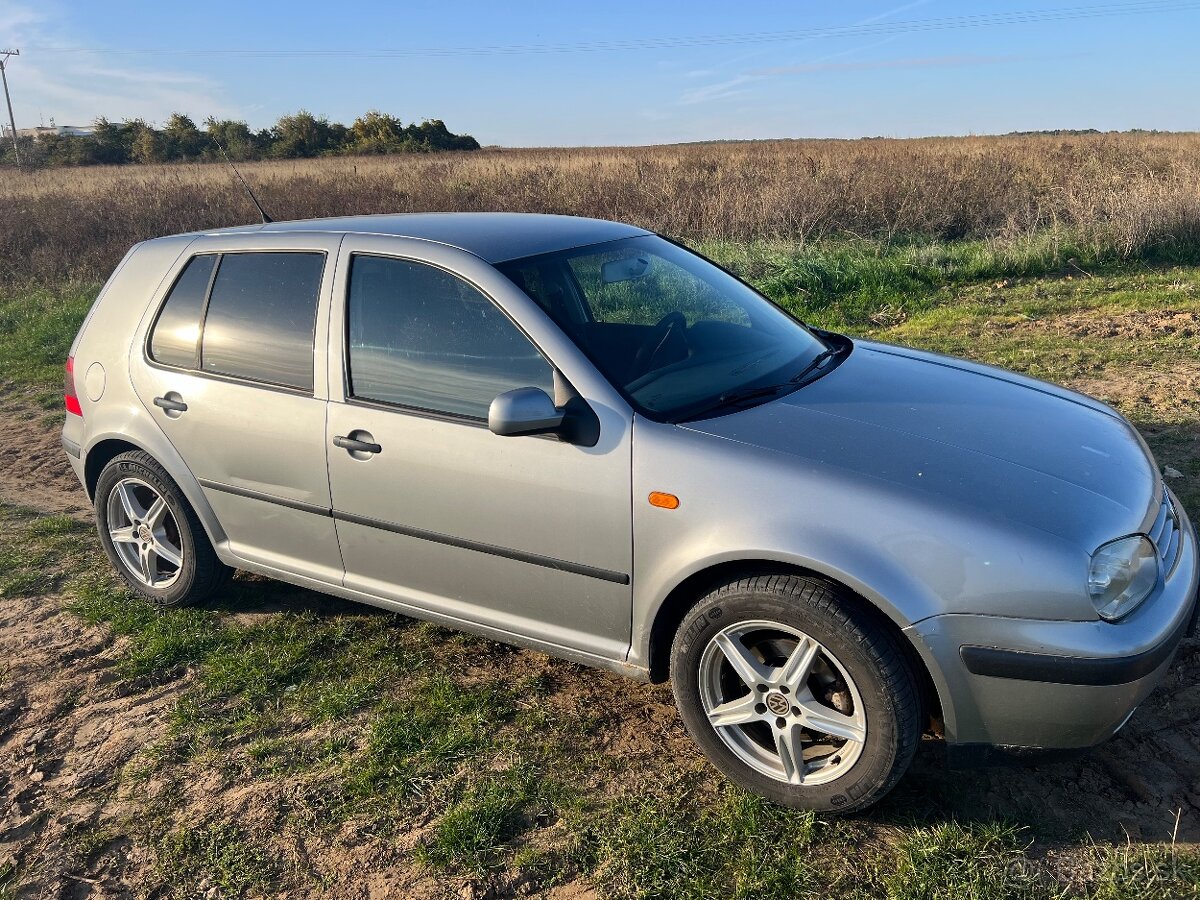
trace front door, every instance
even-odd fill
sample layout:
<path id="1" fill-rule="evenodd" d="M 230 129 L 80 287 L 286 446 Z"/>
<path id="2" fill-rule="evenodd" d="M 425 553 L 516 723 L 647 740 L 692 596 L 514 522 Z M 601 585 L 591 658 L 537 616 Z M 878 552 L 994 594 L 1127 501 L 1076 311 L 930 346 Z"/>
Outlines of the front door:
<path id="1" fill-rule="evenodd" d="M 320 297 L 327 296 L 339 239 L 322 236 L 260 237 L 248 246 L 246 237 L 201 238 L 193 244 L 166 298 L 146 328 L 142 353 L 136 353 L 131 375 L 139 398 L 197 478 L 229 539 L 229 550 L 240 558 L 269 568 L 338 584 L 343 572 L 330 510 L 325 441 L 325 328 L 318 328 Z"/>
<path id="2" fill-rule="evenodd" d="M 609 413 L 597 446 L 580 447 L 545 436 L 499 437 L 485 423 L 492 398 L 506 390 L 531 386 L 555 391 L 555 370 L 527 335 L 479 288 L 429 261 L 345 250 L 339 270 L 334 309 L 344 336 L 343 391 L 329 406 L 329 472 L 332 500 L 348 587 L 466 621 L 608 659 L 624 658 L 629 642 L 632 567 L 630 487 L 630 423 Z"/>

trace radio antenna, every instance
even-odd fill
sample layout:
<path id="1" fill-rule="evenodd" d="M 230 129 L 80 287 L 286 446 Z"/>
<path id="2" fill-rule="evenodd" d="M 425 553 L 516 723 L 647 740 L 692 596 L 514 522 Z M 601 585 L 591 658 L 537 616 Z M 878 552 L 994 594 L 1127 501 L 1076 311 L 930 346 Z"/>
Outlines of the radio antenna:
<path id="1" fill-rule="evenodd" d="M 229 158 L 224 148 L 219 141 L 213 138 L 214 142 L 220 151 L 223 158 L 232 170 L 239 181 L 260 215 L 263 224 L 269 224 L 274 221 L 265 211 L 250 187 L 236 167 Z"/>

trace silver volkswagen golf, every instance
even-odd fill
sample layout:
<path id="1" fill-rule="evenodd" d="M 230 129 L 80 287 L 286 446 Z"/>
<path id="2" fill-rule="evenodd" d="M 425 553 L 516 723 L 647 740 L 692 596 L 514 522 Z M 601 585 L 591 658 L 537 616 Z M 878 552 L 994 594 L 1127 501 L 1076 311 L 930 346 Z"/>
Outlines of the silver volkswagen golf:
<path id="1" fill-rule="evenodd" d="M 1113 735 L 1160 680 L 1193 619 L 1198 570 L 1193 529 L 1132 426 L 1094 399 L 1005 371 L 806 327 L 721 268 L 668 240 L 626 224 L 567 217 L 507 214 L 416 214 L 277 223 L 155 239 L 133 247 L 100 294 L 67 360 L 64 449 L 95 507 L 99 533 L 113 564 L 133 589 L 163 607 L 204 601 L 235 567 L 652 681 L 671 680 L 683 722 L 702 749 L 731 780 L 787 806 L 851 812 L 875 802 L 901 778 L 924 732 L 944 735 L 952 762 L 969 763 L 1036 749 L 1086 748 Z"/>

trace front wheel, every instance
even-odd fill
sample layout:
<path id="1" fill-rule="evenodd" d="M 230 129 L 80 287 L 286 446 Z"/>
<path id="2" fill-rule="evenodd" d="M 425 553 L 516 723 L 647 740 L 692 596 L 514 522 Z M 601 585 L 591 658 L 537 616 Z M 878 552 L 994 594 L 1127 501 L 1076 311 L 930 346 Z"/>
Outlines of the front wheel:
<path id="1" fill-rule="evenodd" d="M 921 735 L 921 707 L 916 680 L 898 642 L 861 602 L 824 581 L 800 576 L 775 575 L 746 578 L 721 586 L 699 602 L 682 621 L 672 648 L 671 675 L 679 711 L 691 735 L 714 764 L 734 782 L 787 807 L 848 812 L 868 807 L 891 789 L 909 766 Z"/>

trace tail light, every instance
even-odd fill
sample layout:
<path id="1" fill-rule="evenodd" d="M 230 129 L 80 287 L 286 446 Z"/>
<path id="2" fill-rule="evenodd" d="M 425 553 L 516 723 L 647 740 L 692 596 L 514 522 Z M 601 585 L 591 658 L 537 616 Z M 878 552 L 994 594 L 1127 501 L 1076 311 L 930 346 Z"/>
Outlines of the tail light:
<path id="1" fill-rule="evenodd" d="M 78 397 L 76 392 L 74 374 L 74 361 L 73 356 L 69 356 L 65 365 L 65 379 L 64 394 L 65 406 L 68 413 L 82 417 L 82 411 Z"/>

